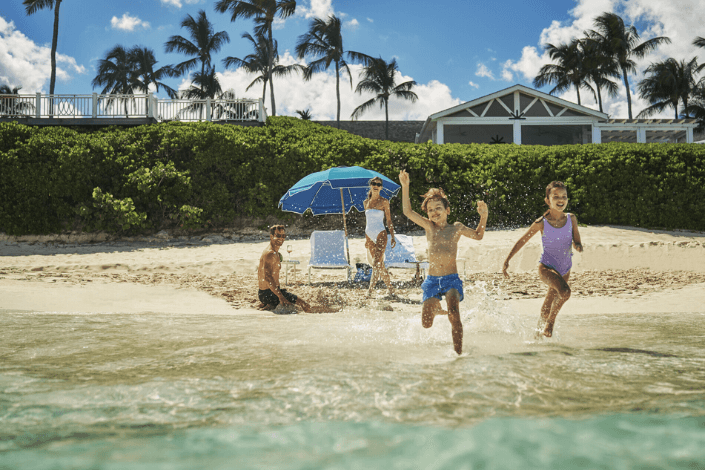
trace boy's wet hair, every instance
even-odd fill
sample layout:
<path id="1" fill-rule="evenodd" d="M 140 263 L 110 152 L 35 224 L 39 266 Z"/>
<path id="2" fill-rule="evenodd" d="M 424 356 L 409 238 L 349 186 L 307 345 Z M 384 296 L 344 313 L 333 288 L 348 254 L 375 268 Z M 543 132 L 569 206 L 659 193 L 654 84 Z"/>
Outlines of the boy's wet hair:
<path id="1" fill-rule="evenodd" d="M 280 224 L 281 225 L 274 225 L 269 228 L 270 235 L 274 235 L 277 231 L 285 231 L 285 226 Z"/>
<path id="2" fill-rule="evenodd" d="M 420 196 L 425 199 L 422 203 L 421 208 L 424 212 L 427 212 L 427 206 L 428 202 L 436 200 L 441 201 L 446 210 L 450 205 L 447 197 L 444 192 L 442 188 L 430 188 L 425 194 Z"/>

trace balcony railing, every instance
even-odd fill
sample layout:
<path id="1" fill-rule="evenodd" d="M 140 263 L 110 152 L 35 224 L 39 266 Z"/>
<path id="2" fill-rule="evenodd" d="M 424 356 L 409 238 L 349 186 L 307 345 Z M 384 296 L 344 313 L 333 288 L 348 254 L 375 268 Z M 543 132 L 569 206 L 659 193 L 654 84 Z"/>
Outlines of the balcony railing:
<path id="1" fill-rule="evenodd" d="M 266 112 L 261 99 L 209 99 L 201 100 L 179 99 L 158 99 L 152 94 L 116 95 L 118 94 L 102 95 L 95 93 L 88 95 L 50 95 L 36 94 L 0 95 L 0 118 L 91 118 L 95 119 L 106 118 L 152 118 L 158 121 L 254 121 L 265 122 Z"/>

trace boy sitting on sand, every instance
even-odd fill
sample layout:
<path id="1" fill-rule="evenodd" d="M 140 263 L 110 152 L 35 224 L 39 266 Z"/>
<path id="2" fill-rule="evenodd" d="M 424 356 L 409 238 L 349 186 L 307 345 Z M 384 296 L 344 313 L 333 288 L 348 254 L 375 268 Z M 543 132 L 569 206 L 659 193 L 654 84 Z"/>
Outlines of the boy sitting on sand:
<path id="1" fill-rule="evenodd" d="M 259 289 L 258 296 L 262 304 L 260 308 L 267 310 L 274 310 L 280 303 L 285 306 L 291 306 L 294 304 L 301 306 L 305 312 L 312 312 L 309 304 L 299 297 L 280 288 L 279 277 L 282 257 L 279 251 L 286 238 L 285 229 L 283 225 L 275 225 L 270 228 L 270 243 L 263 252 L 260 259 L 258 270 L 258 277 Z"/>
<path id="2" fill-rule="evenodd" d="M 482 201 L 478 201 L 478 212 L 481 217 L 478 227 L 474 230 L 465 226 L 459 222 L 449 225 L 447 219 L 450 212 L 449 202 L 442 189 L 432 188 L 423 197 L 422 209 L 427 213 L 428 219 L 412 210 L 409 195 L 409 174 L 403 169 L 399 175 L 403 197 L 403 213 L 412 221 L 425 229 L 428 244 L 429 258 L 429 273 L 422 285 L 423 297 L 422 322 L 423 328 L 430 328 L 436 315 L 447 314 L 452 327 L 452 335 L 455 352 L 460 355 L 462 350 L 463 329 L 459 312 L 459 302 L 464 299 L 463 284 L 457 273 L 457 247 L 460 235 L 481 241 L 484 234 L 488 213 L 487 205 Z M 442 310 L 440 302 L 445 294 L 449 311 Z"/>

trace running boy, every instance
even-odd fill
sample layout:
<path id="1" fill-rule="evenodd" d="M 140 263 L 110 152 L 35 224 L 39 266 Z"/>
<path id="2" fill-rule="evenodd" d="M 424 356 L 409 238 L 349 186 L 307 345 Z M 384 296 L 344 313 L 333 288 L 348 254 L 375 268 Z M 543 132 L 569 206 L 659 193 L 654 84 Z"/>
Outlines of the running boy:
<path id="1" fill-rule="evenodd" d="M 487 205 L 482 201 L 478 201 L 478 213 L 482 216 L 477 229 L 471 229 L 459 222 L 449 225 L 447 219 L 450 212 L 449 202 L 442 189 L 432 188 L 423 196 L 422 210 L 427 213 L 428 219 L 412 210 L 409 195 L 409 174 L 403 170 L 399 174 L 403 198 L 403 213 L 412 221 L 425 229 L 428 244 L 429 258 L 429 273 L 422 285 L 423 296 L 422 321 L 423 328 L 431 328 L 435 315 L 443 315 L 447 314 L 452 327 L 452 335 L 455 352 L 460 355 L 462 351 L 463 330 L 459 310 L 459 304 L 464 297 L 462 280 L 458 276 L 456 260 L 457 256 L 457 247 L 460 235 L 481 241 L 484 234 L 488 213 Z M 445 294 L 449 311 L 442 310 L 440 301 Z"/>

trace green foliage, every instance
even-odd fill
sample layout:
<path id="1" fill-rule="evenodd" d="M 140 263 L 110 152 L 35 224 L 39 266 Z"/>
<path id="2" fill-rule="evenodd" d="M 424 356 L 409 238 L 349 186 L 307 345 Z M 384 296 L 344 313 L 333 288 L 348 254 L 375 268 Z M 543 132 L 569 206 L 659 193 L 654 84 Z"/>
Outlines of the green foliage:
<path id="1" fill-rule="evenodd" d="M 567 182 L 571 210 L 582 223 L 705 230 L 705 146 L 690 144 L 609 144 L 542 147 L 509 145 L 411 144 L 367 139 L 315 123 L 287 117 L 270 117 L 264 127 L 244 127 L 203 123 L 166 123 L 132 128 L 76 129 L 58 127 L 34 128 L 12 123 L 0 124 L 0 231 L 15 235 L 57 232 L 64 230 L 103 230 L 121 233 L 142 233 L 168 228 L 198 229 L 230 226 L 236 217 L 283 216 L 277 205 L 281 196 L 304 175 L 332 167 L 360 165 L 396 179 L 402 168 L 410 172 L 412 207 L 420 212 L 421 195 L 430 187 L 443 187 L 451 202 L 451 219 L 470 225 L 477 223 L 476 201 L 481 199 L 489 204 L 489 226 L 506 227 L 529 224 L 544 211 L 545 186 L 554 179 Z M 401 218 L 401 197 L 392 199 L 392 211 Z"/>

